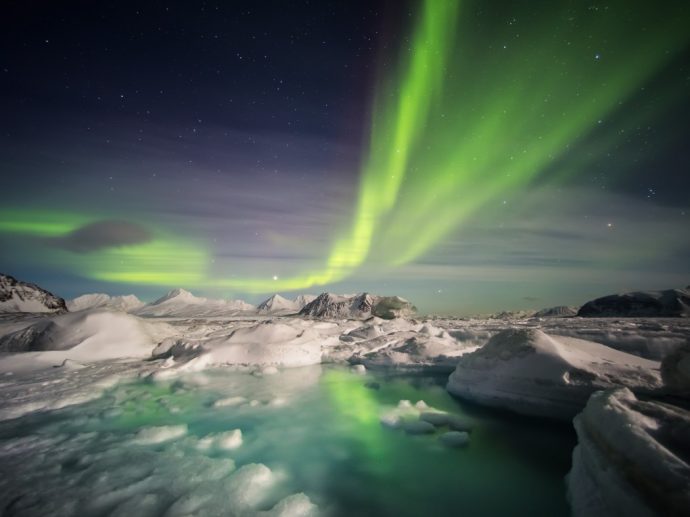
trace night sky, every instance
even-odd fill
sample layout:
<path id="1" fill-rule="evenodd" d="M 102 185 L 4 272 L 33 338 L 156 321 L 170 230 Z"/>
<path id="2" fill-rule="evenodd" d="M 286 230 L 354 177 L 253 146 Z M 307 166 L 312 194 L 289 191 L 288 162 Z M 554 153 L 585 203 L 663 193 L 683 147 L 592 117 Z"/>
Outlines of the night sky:
<path id="1" fill-rule="evenodd" d="M 259 301 L 272 293 L 369 292 L 407 296 L 424 312 L 461 314 L 582 303 L 595 296 L 626 290 L 679 287 L 690 284 L 690 94 L 690 6 L 687 2 L 417 1 L 313 1 L 301 2 L 6 2 L 0 17 L 0 87 L 2 191 L 0 210 L 0 270 L 69 297 L 89 292 L 132 293 L 149 300 L 179 286 L 201 295 Z"/>

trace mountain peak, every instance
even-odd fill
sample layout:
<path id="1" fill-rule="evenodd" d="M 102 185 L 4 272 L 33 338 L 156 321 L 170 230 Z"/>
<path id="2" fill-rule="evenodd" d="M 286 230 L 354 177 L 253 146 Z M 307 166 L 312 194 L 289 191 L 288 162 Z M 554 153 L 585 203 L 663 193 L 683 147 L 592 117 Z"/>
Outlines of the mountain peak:
<path id="1" fill-rule="evenodd" d="M 338 295 L 326 292 L 321 294 L 301 309 L 299 314 L 316 318 L 338 319 L 345 318 L 365 318 L 373 315 L 386 319 L 407 316 L 416 311 L 410 302 L 397 296 L 383 296 L 373 295 L 366 292 L 354 295 Z"/>
<path id="2" fill-rule="evenodd" d="M 187 303 L 202 302 L 206 299 L 194 296 L 191 292 L 181 288 L 177 288 L 172 290 L 171 290 L 162 297 L 151 303 L 151 305 L 156 305 L 175 300 L 176 301 L 183 301 Z"/>
<path id="3" fill-rule="evenodd" d="M 67 312 L 67 308 L 64 299 L 56 296 L 50 292 L 34 284 L 20 281 L 11 276 L 0 273 L 0 312 Z"/>
<path id="4" fill-rule="evenodd" d="M 270 312 L 275 311 L 288 310 L 297 311 L 299 308 L 296 302 L 287 299 L 280 295 L 276 293 L 258 305 L 257 308 L 259 311 L 263 311 Z"/>

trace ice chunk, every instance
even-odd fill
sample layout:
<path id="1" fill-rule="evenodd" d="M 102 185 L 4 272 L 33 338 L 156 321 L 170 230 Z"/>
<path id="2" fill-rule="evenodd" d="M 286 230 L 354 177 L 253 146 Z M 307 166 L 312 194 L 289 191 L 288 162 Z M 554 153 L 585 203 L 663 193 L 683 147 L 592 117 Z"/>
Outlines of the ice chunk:
<path id="1" fill-rule="evenodd" d="M 357 365 L 352 366 L 351 371 L 354 373 L 361 374 L 365 374 L 366 372 L 366 368 L 365 366 L 361 364 L 357 364 Z"/>
<path id="2" fill-rule="evenodd" d="M 560 336 L 551 336 L 537 329 L 516 328 L 503 331 L 493 336 L 485 346 L 472 353 L 462 356 L 449 380 L 447 388 L 453 394 L 481 404 L 500 407 L 526 414 L 556 418 L 570 419 L 585 405 L 588 398 L 594 391 L 608 387 L 626 386 L 645 392 L 652 392 L 660 387 L 659 363 L 621 352 L 594 342 Z"/>
<path id="3" fill-rule="evenodd" d="M 435 432 L 435 427 L 431 424 L 421 420 L 413 421 L 403 422 L 402 425 L 403 430 L 408 434 L 430 434 Z"/>
<path id="4" fill-rule="evenodd" d="M 450 417 L 448 413 L 437 411 L 428 411 L 420 413 L 420 420 L 427 422 L 437 427 L 444 426 L 448 425 Z"/>
<path id="5" fill-rule="evenodd" d="M 247 402 L 246 398 L 242 396 L 233 396 L 215 401 L 213 405 L 215 407 L 233 407 L 241 405 Z"/>
<path id="6" fill-rule="evenodd" d="M 218 448 L 222 449 L 229 450 L 235 449 L 241 446 L 243 442 L 242 431 L 239 429 L 234 429 L 234 430 L 221 433 L 216 437 L 216 441 Z"/>
<path id="7" fill-rule="evenodd" d="M 232 450 L 240 447 L 243 442 L 242 433 L 240 429 L 235 429 L 230 431 L 212 434 L 206 436 L 199 440 L 197 447 L 202 450 L 216 449 L 227 450 Z"/>
<path id="8" fill-rule="evenodd" d="M 276 477 L 272 471 L 264 464 L 250 464 L 242 467 L 231 476 L 225 485 L 229 506 L 238 510 L 244 510 L 258 506 L 266 497 L 269 490 L 277 481 Z"/>
<path id="9" fill-rule="evenodd" d="M 136 495 L 128 499 L 119 505 L 110 515 L 110 517 L 130 517 L 134 515 L 145 517 L 149 516 L 153 517 L 161 514 L 162 497 L 154 493 L 145 493 L 140 495 Z"/>
<path id="10" fill-rule="evenodd" d="M 450 431 L 442 434 L 439 438 L 441 442 L 445 445 L 449 447 L 459 447 L 467 445 L 469 442 L 469 435 L 467 432 L 457 431 Z"/>
<path id="11" fill-rule="evenodd" d="M 640 400 L 627 388 L 596 392 L 589 400 L 584 410 L 574 420 L 579 443 L 573 452 L 572 470 L 566 477 L 573 513 L 576 517 L 596 517 L 612 515 L 645 516 L 658 515 L 686 515 L 690 504 L 690 466 L 687 453 L 687 439 L 690 428 L 690 411 L 669 403 L 650 400 Z"/>
<path id="12" fill-rule="evenodd" d="M 661 364 L 661 372 L 665 389 L 679 396 L 690 398 L 690 344 L 686 344 L 668 355 L 663 360 Z"/>
<path id="13" fill-rule="evenodd" d="M 183 424 L 179 425 L 159 426 L 151 427 L 147 427 L 140 430 L 137 434 L 134 440 L 135 443 L 143 445 L 157 444 L 173 440 L 184 436 L 187 432 L 187 426 Z"/>
<path id="14" fill-rule="evenodd" d="M 269 511 L 265 513 L 266 517 L 315 517 L 318 513 L 318 507 L 310 501 L 310 500 L 304 493 L 298 493 L 285 498 L 278 503 Z"/>

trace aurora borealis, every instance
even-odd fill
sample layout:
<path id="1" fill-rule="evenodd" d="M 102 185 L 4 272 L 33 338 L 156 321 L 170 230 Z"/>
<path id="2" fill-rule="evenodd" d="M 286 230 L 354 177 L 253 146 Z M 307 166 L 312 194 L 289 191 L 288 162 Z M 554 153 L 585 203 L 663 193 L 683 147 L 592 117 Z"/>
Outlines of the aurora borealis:
<path id="1" fill-rule="evenodd" d="M 150 296 L 180 286 L 202 294 L 258 300 L 271 293 L 376 291 L 410 297 L 422 310 L 461 313 L 573 303 L 611 291 L 682 286 L 689 282 L 690 244 L 687 219 L 690 153 L 686 147 L 690 76 L 688 65 L 690 8 L 683 2 L 496 2 L 429 0 L 408 2 L 307 2 L 286 6 L 279 2 L 141 6 L 125 2 L 116 6 L 69 4 L 60 8 L 44 6 L 46 21 L 37 21 L 26 6 L 9 8 L 3 39 L 1 101 L 6 118 L 1 139 L 5 196 L 0 212 L 0 270 L 46 285 L 68 296 L 94 290 Z"/>

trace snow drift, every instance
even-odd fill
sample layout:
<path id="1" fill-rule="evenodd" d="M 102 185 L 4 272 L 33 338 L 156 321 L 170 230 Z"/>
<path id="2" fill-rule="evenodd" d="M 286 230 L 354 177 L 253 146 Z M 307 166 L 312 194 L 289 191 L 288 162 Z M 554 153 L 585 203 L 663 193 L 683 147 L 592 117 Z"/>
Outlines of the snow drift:
<path id="1" fill-rule="evenodd" d="M 645 392 L 653 391 L 661 386 L 659 363 L 621 352 L 597 343 L 574 338 L 548 335 L 537 329 L 510 329 L 501 332 L 492 337 L 484 347 L 460 357 L 456 369 L 450 376 L 447 388 L 452 394 L 482 404 L 508 409 L 519 413 L 548 417 L 570 419 L 584 407 L 589 396 L 595 391 L 612 387 L 625 386 Z"/>
<path id="2" fill-rule="evenodd" d="M 48 364 L 56 365 L 68 360 L 80 362 L 90 362 L 109 359 L 148 357 L 156 341 L 163 335 L 174 332 L 166 325 L 159 323 L 153 324 L 124 313 L 101 310 L 78 312 L 43 318 L 23 328 L 0 337 L 0 352 L 21 354 L 3 358 L 2 369 L 25 368 L 32 363 L 37 367 Z"/>

